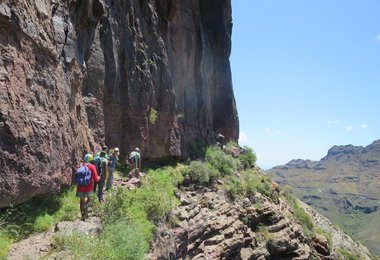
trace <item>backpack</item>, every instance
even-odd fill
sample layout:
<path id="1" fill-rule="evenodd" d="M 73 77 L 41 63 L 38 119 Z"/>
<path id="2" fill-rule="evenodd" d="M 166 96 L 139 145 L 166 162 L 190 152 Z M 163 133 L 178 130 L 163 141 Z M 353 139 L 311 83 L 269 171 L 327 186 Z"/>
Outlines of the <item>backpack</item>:
<path id="1" fill-rule="evenodd" d="M 135 154 L 131 154 L 130 153 L 129 160 L 131 164 L 135 164 L 136 160 L 135 156 L 133 155 Z"/>
<path id="2" fill-rule="evenodd" d="M 98 175 L 101 176 L 103 172 L 102 171 L 102 159 L 100 157 L 96 156 L 93 160 L 97 171 Z"/>
<path id="3" fill-rule="evenodd" d="M 84 165 L 77 169 L 75 177 L 76 184 L 80 186 L 86 186 L 90 184 L 91 180 L 91 172 L 89 168 L 85 165 Z"/>

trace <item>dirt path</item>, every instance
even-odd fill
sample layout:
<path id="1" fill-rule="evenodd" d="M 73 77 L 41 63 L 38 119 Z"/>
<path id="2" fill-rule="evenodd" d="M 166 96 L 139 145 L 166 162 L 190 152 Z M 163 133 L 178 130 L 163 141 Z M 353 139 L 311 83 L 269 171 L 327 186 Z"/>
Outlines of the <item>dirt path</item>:
<path id="1" fill-rule="evenodd" d="M 9 260 L 39 259 L 40 258 L 47 255 L 52 248 L 52 239 L 54 235 L 58 232 L 71 232 L 75 231 L 81 233 L 96 233 L 100 227 L 100 219 L 96 217 L 92 217 L 84 222 L 80 220 L 68 221 L 61 222 L 55 225 L 54 230 L 46 232 L 33 235 L 30 237 L 13 244 L 9 252 L 8 257 Z M 140 180 L 137 178 L 130 179 L 118 179 L 114 181 L 114 186 L 117 187 L 117 186 L 124 187 L 130 189 L 134 188 L 140 184 Z M 78 203 L 78 209 L 79 207 L 79 201 Z"/>
<path id="2" fill-rule="evenodd" d="M 17 243 L 13 244 L 11 249 L 8 255 L 8 260 L 17 259 L 38 259 L 46 254 L 52 249 L 51 240 L 55 232 L 45 232 L 43 233 L 37 234 L 30 237 Z"/>

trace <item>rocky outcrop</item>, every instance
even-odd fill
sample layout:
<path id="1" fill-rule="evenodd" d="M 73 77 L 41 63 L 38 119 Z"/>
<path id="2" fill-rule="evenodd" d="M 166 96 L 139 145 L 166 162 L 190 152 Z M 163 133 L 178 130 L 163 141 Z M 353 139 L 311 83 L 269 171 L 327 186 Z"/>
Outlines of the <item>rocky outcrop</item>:
<path id="1" fill-rule="evenodd" d="M 333 223 L 342 227 L 345 231 L 361 241 L 369 248 L 380 255 L 380 236 L 376 230 L 380 227 L 379 221 L 380 179 L 380 141 L 378 140 L 365 147 L 349 145 L 339 146 L 333 146 L 328 152 L 326 156 L 319 161 L 301 160 L 293 160 L 283 166 L 278 166 L 268 170 L 268 174 L 272 176 L 274 180 L 282 185 L 288 185 L 294 188 L 294 193 L 302 200 L 306 203 L 313 206 L 317 211 L 330 219 Z"/>
<path id="2" fill-rule="evenodd" d="M 325 232 L 331 235 L 332 241 L 332 249 L 335 251 L 342 249 L 346 250 L 350 252 L 356 252 L 361 259 L 371 259 L 372 256 L 368 249 L 359 242 L 355 241 L 341 230 L 337 228 L 332 224 L 330 220 L 323 216 L 319 214 L 313 209 L 309 206 L 303 203 L 301 203 L 304 210 L 312 217 L 314 224 Z M 327 239 L 320 235 L 319 235 L 312 241 L 315 245 L 316 251 L 323 255 L 328 253 L 327 247 Z"/>
<path id="3" fill-rule="evenodd" d="M 223 190 L 204 188 L 192 190 L 184 191 L 179 193 L 181 205 L 175 210 L 170 218 L 171 225 L 163 225 L 156 232 L 157 236 L 149 256 L 150 259 L 309 259 L 313 256 L 320 256 L 315 259 L 338 259 L 323 242 L 317 241 L 313 243 L 306 238 L 300 226 L 292 218 L 292 210 L 281 198 L 277 204 L 270 201 L 262 194 L 258 193 L 251 197 L 232 202 L 227 198 Z M 315 248 L 326 250 L 323 257 L 317 252 Z"/>
<path id="4" fill-rule="evenodd" d="M 140 147 L 144 160 L 154 160 L 188 156 L 190 142 L 214 143 L 216 134 L 221 133 L 228 139 L 238 139 L 238 119 L 232 87 L 229 59 L 231 43 L 230 39 L 232 26 L 230 0 L 168 0 L 148 1 L 130 0 L 77 0 L 65 1 L 45 0 L 25 1 L 3 0 L 0 5 L 0 191 L 0 208 L 13 203 L 19 203 L 39 194 L 55 193 L 70 183 L 72 167 L 86 152 L 96 150 L 101 143 L 120 147 L 123 158 L 133 147 Z"/>

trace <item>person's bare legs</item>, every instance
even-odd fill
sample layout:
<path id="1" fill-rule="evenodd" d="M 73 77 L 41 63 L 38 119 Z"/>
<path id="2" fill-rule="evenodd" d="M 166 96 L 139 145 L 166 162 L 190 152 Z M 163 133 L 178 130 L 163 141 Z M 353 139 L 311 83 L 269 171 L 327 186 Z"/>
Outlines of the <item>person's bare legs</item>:
<path id="1" fill-rule="evenodd" d="M 81 219 L 84 220 L 86 219 L 86 196 L 82 196 L 84 197 L 80 197 L 80 207 L 81 215 Z"/>

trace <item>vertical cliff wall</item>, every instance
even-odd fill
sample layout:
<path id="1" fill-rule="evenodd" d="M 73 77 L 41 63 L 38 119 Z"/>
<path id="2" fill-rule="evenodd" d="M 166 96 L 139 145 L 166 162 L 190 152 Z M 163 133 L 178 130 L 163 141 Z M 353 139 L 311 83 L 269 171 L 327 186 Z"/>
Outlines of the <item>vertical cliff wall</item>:
<path id="1" fill-rule="evenodd" d="M 140 147 L 145 159 L 161 159 L 188 156 L 190 143 L 198 139 L 213 144 L 216 134 L 221 133 L 228 139 L 238 139 L 238 119 L 232 87 L 229 61 L 232 25 L 230 0 L 73 0 L 67 1 L 45 0 L 2 0 L 0 7 L 0 207 L 24 201 L 35 195 L 56 192 L 70 183 L 72 167 L 85 153 L 105 143 L 111 146 L 120 146 L 123 156 L 135 147 Z"/>

